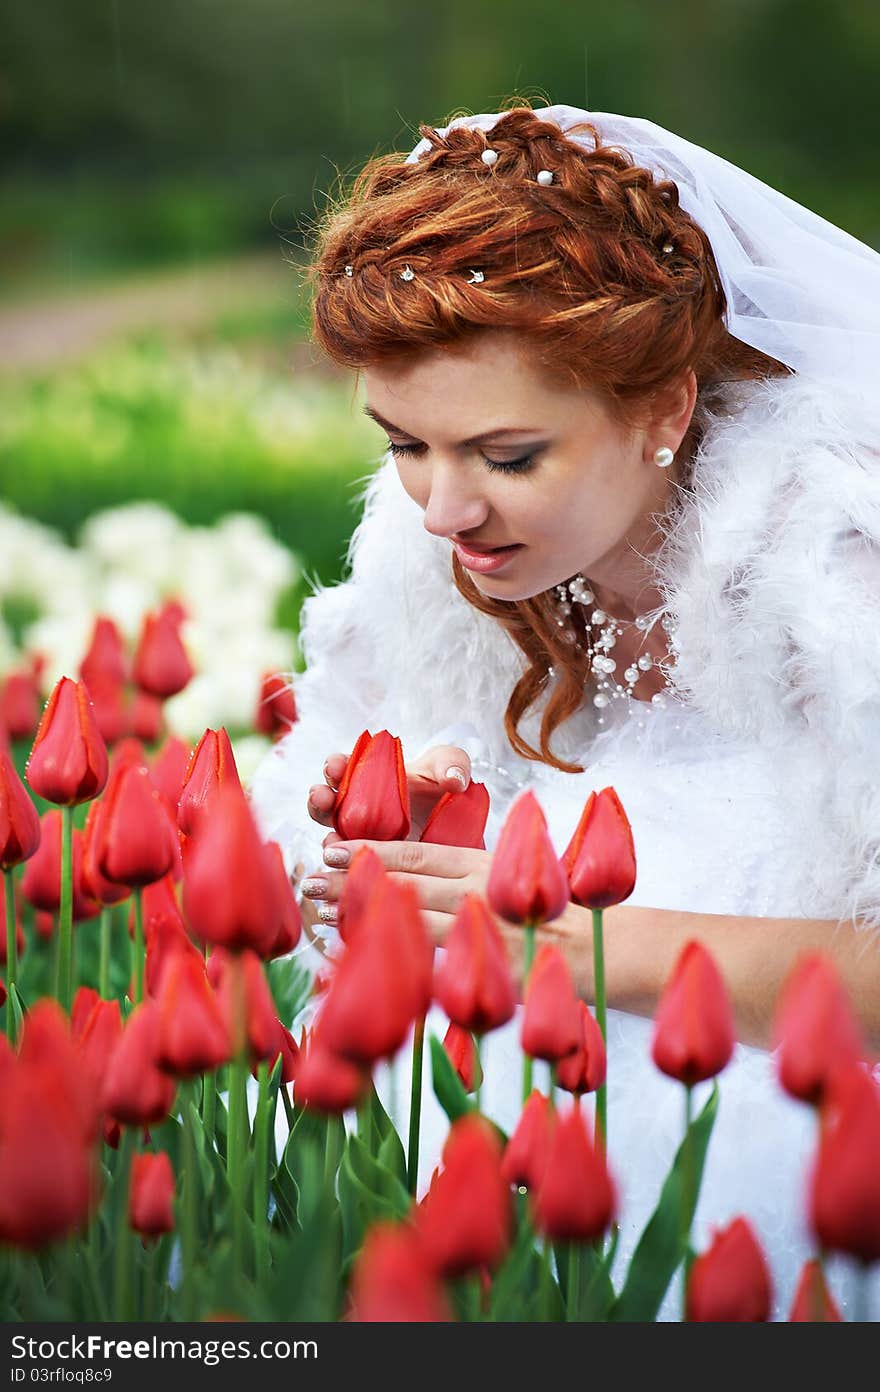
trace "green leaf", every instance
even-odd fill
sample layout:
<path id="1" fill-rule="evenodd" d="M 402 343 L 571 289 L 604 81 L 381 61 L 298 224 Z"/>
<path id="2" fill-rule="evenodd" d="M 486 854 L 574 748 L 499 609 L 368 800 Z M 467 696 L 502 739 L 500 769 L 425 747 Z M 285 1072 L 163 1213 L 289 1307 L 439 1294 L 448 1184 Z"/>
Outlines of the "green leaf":
<path id="1" fill-rule="evenodd" d="M 311 995 L 312 983 L 311 976 L 296 956 L 289 956 L 272 960 L 268 965 L 266 972 L 277 1015 L 282 1023 L 293 1022 L 300 1013 Z"/>
<path id="2" fill-rule="evenodd" d="M 409 1214 L 411 1201 L 407 1189 L 398 1177 L 373 1157 L 357 1135 L 349 1134 L 340 1166 L 338 1179 L 339 1199 L 343 1228 L 343 1256 L 346 1261 L 361 1247 L 367 1228 L 378 1219 L 403 1219 Z"/>
<path id="3" fill-rule="evenodd" d="M 609 1273 L 616 1252 L 617 1242 L 616 1237 L 604 1253 L 597 1243 L 576 1243 L 578 1268 L 578 1298 L 575 1319 L 581 1322 L 600 1322 L 605 1320 L 615 1298 L 615 1292 Z M 568 1243 L 555 1243 L 554 1248 L 561 1295 L 567 1310 L 568 1304 L 568 1282 L 570 1267 L 570 1248 Z"/>
<path id="4" fill-rule="evenodd" d="M 7 1008 L 12 1008 L 15 1025 L 16 1040 L 20 1037 L 23 1023 L 23 1018 L 27 1008 L 18 988 L 17 982 L 9 986 Z"/>
<path id="5" fill-rule="evenodd" d="M 430 1040 L 433 1086 L 437 1098 L 450 1121 L 454 1121 L 475 1109 L 441 1041 L 432 1033 Z"/>
<path id="6" fill-rule="evenodd" d="M 624 1285 L 610 1310 L 609 1319 L 617 1322 L 654 1321 L 671 1280 L 685 1254 L 681 1236 L 681 1214 L 685 1145 L 683 1140 L 663 1186 L 659 1201 L 641 1236 L 631 1259 Z M 719 1090 L 716 1082 L 703 1109 L 691 1125 L 688 1132 L 691 1148 L 692 1181 L 688 1215 L 690 1225 L 699 1195 L 707 1150 L 719 1104 Z"/>
<path id="7" fill-rule="evenodd" d="M 494 1322 L 519 1322 L 539 1295 L 543 1281 L 543 1260 L 535 1233 L 527 1221 L 521 1221 L 515 1243 L 495 1275 L 491 1292 L 488 1319 Z"/>
<path id="8" fill-rule="evenodd" d="M 392 1129 L 380 1144 L 377 1155 L 378 1161 L 382 1167 L 394 1175 L 403 1187 L 407 1188 L 408 1179 L 406 1158 L 402 1143 L 396 1131 Z"/>

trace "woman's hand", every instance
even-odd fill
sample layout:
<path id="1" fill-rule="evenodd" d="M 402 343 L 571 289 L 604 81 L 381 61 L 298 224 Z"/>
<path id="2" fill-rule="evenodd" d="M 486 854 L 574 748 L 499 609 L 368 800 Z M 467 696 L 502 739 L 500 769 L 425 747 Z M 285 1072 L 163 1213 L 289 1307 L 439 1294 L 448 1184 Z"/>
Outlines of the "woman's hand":
<path id="1" fill-rule="evenodd" d="M 475 892 L 485 899 L 493 854 L 485 850 L 407 841 L 343 840 L 332 830 L 324 840 L 325 849 L 347 849 L 352 857 L 359 847 L 366 845 L 378 856 L 394 881 L 412 884 L 416 890 L 427 927 L 435 943 L 443 946 L 465 894 Z M 592 922 L 590 912 L 571 902 L 560 917 L 538 930 L 537 943 L 551 942 L 561 948 L 568 960 L 580 992 L 589 1000 L 592 987 Z M 496 916 L 517 981 L 522 981 L 524 935 L 522 927 Z M 325 864 L 318 873 L 325 883 L 319 894 L 329 909 L 335 909 L 344 887 L 346 871 Z"/>
<path id="2" fill-rule="evenodd" d="M 464 790 L 470 783 L 471 774 L 470 757 L 461 747 L 442 745 L 433 747 L 418 759 L 405 766 L 410 803 L 411 825 L 407 840 L 418 841 L 437 802 L 447 792 Z M 309 789 L 308 810 L 311 818 L 326 827 L 332 827 L 332 816 L 336 795 L 350 756 L 338 753 L 329 756 L 324 765 L 325 782 L 316 784 Z M 450 769 L 460 769 L 461 778 L 450 773 Z"/>

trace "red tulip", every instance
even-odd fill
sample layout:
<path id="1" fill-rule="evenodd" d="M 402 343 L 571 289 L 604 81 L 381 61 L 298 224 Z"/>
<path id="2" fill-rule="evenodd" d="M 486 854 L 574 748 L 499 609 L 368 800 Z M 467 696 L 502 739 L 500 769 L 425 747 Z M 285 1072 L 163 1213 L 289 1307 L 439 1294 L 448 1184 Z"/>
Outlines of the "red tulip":
<path id="1" fill-rule="evenodd" d="M 0 727 L 5 728 L 11 740 L 22 740 L 31 737 L 37 728 L 40 716 L 40 695 L 36 679 L 30 672 L 13 672 L 6 677 L 0 688 Z"/>
<path id="2" fill-rule="evenodd" d="M 852 1064 L 837 1071 L 830 1080 L 822 1113 L 818 1153 L 811 1180 L 810 1217 L 814 1233 L 823 1248 L 848 1254 L 866 1263 L 880 1261 L 880 1088 L 862 1065 Z"/>
<path id="3" fill-rule="evenodd" d="M 548 1098 L 538 1091 L 533 1089 L 525 1104 L 516 1127 L 505 1148 L 502 1163 L 502 1174 L 508 1184 L 524 1187 L 533 1193 L 537 1193 L 546 1169 L 551 1137 L 557 1120 L 556 1112 L 550 1105 Z"/>
<path id="4" fill-rule="evenodd" d="M 444 1037 L 443 1046 L 466 1092 L 471 1093 L 481 1086 L 483 1079 L 483 1071 L 478 1062 L 475 1040 L 470 1032 L 451 1021 Z"/>
<path id="5" fill-rule="evenodd" d="M 131 1229 L 146 1237 L 157 1237 L 174 1229 L 173 1203 L 175 1187 L 174 1176 L 169 1156 L 164 1150 L 153 1153 L 136 1154 L 132 1159 L 128 1217 Z"/>
<path id="6" fill-rule="evenodd" d="M 381 1221 L 372 1226 L 356 1259 L 352 1274 L 352 1312 L 350 1317 L 353 1322 L 450 1322 L 452 1317 L 442 1286 L 428 1264 L 418 1234 L 409 1224 Z"/>
<path id="7" fill-rule="evenodd" d="M 77 1038 L 80 1066 L 84 1078 L 97 1108 L 101 1110 L 98 1098 L 109 1060 L 122 1035 L 123 1027 L 122 1018 L 118 1001 L 99 999 L 95 1001 Z"/>
<path id="8" fill-rule="evenodd" d="M 33 1081 L 46 1089 L 54 1105 L 67 1119 L 83 1140 L 90 1143 L 97 1134 L 100 1108 L 91 1087 L 83 1072 L 68 1017 L 55 1000 L 43 997 L 26 1012 L 19 1047 L 19 1063 Z"/>
<path id="9" fill-rule="evenodd" d="M 820 1260 L 813 1259 L 807 1261 L 803 1267 L 789 1316 L 789 1322 L 842 1322 L 842 1316 L 828 1288 Z"/>
<path id="10" fill-rule="evenodd" d="M 591 909 L 602 909 L 622 902 L 632 894 L 636 880 L 636 857 L 631 827 L 623 807 L 614 789 L 608 786 L 599 793 L 591 792 L 573 836 L 561 859 L 568 876 L 571 900 Z"/>
<path id="11" fill-rule="evenodd" d="M 661 1071 L 689 1086 L 714 1076 L 726 1066 L 732 1055 L 735 1043 L 735 1029 L 732 1007 L 725 983 L 711 955 L 698 941 L 690 941 L 682 950 L 660 1002 L 656 1016 L 652 1049 L 653 1060 Z"/>
<path id="12" fill-rule="evenodd" d="M 545 943 L 538 951 L 526 986 L 520 1039 L 524 1051 L 533 1057 L 556 1063 L 580 1047 L 583 1035 L 578 999 L 567 963 L 559 950 Z"/>
<path id="13" fill-rule="evenodd" d="M 147 1126 L 161 1123 L 168 1115 L 173 1104 L 176 1090 L 174 1080 L 158 1067 L 159 1035 L 159 1007 L 154 1001 L 148 1000 L 135 1007 L 126 1021 L 123 1032 L 109 1059 L 101 1086 L 100 1096 L 102 1109 L 122 1124 L 132 1126 Z"/>
<path id="14" fill-rule="evenodd" d="M 18 775 L 9 753 L 5 750 L 0 750 L 0 870 L 4 871 L 29 859 L 37 850 L 40 840 L 40 822 L 36 808 L 28 792 Z"/>
<path id="15" fill-rule="evenodd" d="M 342 839 L 406 840 L 410 829 L 410 807 L 408 786 L 401 741 L 386 730 L 379 731 L 374 737 L 366 730 L 359 736 L 345 769 L 337 792 L 332 815 L 333 827 Z"/>
<path id="16" fill-rule="evenodd" d="M 89 807 L 82 836 L 82 884 L 84 892 L 91 898 L 103 906 L 111 905 L 130 897 L 131 887 L 108 880 L 99 870 L 96 857 L 99 840 L 99 824 L 105 821 L 108 804 L 107 793 L 111 790 L 114 780 L 122 771 L 114 766 L 111 770 L 105 795 L 93 801 Z"/>
<path id="17" fill-rule="evenodd" d="M 376 884 L 366 911 L 364 925 L 344 953 L 335 972 L 321 1010 L 321 1035 L 331 1050 L 364 1065 L 392 1056 L 406 1039 L 413 1021 L 425 1013 L 430 1003 L 432 948 L 423 923 L 417 892 L 413 886 L 392 881 L 388 875 Z"/>
<path id="18" fill-rule="evenodd" d="M 133 678 L 139 689 L 163 700 L 181 692 L 192 678 L 194 671 L 180 636 L 180 616 L 175 610 L 164 607 L 145 616 L 133 664 Z"/>
<path id="19" fill-rule="evenodd" d="M 560 1060 L 556 1070 L 556 1083 L 558 1087 L 577 1095 L 596 1091 L 606 1080 L 606 1048 L 598 1023 L 584 1002 L 579 999 L 578 1006 L 582 1030 L 582 1042 L 576 1051 Z"/>
<path id="20" fill-rule="evenodd" d="M 224 727 L 217 731 L 210 729 L 206 730 L 193 752 L 185 773 L 178 801 L 178 826 L 185 835 L 190 836 L 194 831 L 198 820 L 209 799 L 219 786 L 231 783 L 241 791 L 241 785 L 230 740 Z"/>
<path id="21" fill-rule="evenodd" d="M 716 1230 L 710 1249 L 695 1260 L 689 1276 L 687 1295 L 687 1319 L 693 1322 L 765 1322 L 769 1320 L 772 1296 L 771 1278 L 762 1250 L 753 1229 L 746 1219 L 740 1217 L 733 1220 L 727 1228 Z"/>
<path id="22" fill-rule="evenodd" d="M 354 852 L 344 880 L 338 906 L 337 928 L 343 943 L 350 944 L 364 920 L 367 906 L 374 887 L 379 880 L 387 878 L 387 872 L 379 856 L 367 845 L 363 845 Z"/>
<path id="23" fill-rule="evenodd" d="M 783 1088 L 797 1099 L 816 1104 L 822 1100 L 829 1078 L 838 1067 L 855 1063 L 864 1058 L 864 1048 L 856 1018 L 832 960 L 823 954 L 817 952 L 804 955 L 790 974 L 780 996 L 774 1026 L 778 1073 Z"/>
<path id="24" fill-rule="evenodd" d="M 217 788 L 188 845 L 183 888 L 183 912 L 190 929 L 198 939 L 236 952 L 250 947 L 263 957 L 273 948 L 278 931 L 278 898 L 270 858 L 244 792 L 233 784 L 225 784 Z"/>
<path id="25" fill-rule="evenodd" d="M 73 1040 L 76 1044 L 81 1037 L 94 1007 L 101 999 L 100 995 L 95 989 L 85 986 L 79 986 L 75 993 L 72 1004 L 70 1018 L 70 1032 Z"/>
<path id="26" fill-rule="evenodd" d="M 533 1204 L 533 1216 L 536 1229 L 554 1241 L 590 1242 L 604 1233 L 614 1217 L 616 1206 L 616 1193 L 603 1156 L 593 1145 L 583 1112 L 576 1106 L 558 1118 L 551 1134 L 545 1167 Z"/>
<path id="27" fill-rule="evenodd" d="M 86 685 L 64 676 L 56 684 L 45 707 L 25 769 L 28 785 L 40 796 L 52 803 L 69 806 L 91 800 L 103 790 L 108 776 L 108 759 L 106 746 L 98 728 Z"/>
<path id="28" fill-rule="evenodd" d="M 469 1113 L 452 1123 L 443 1151 L 443 1165 L 426 1199 L 417 1211 L 417 1225 L 430 1264 L 439 1275 L 453 1277 L 477 1270 L 484 1265 L 492 1269 L 499 1265 L 509 1246 L 512 1222 L 511 1194 L 501 1170 L 502 1146 L 497 1131 L 488 1120 L 476 1113 Z"/>
<path id="29" fill-rule="evenodd" d="M 187 743 L 175 736 L 170 736 L 164 742 L 151 764 L 151 770 L 154 782 L 165 800 L 175 821 L 184 781 L 193 754 Z"/>
<path id="30" fill-rule="evenodd" d="M 21 892 L 24 898 L 36 908 L 47 912 L 58 913 L 60 905 L 61 861 L 61 810 L 51 809 L 41 817 L 41 838 L 39 847 L 28 863 L 21 881 Z M 73 919 L 76 923 L 99 915 L 101 906 L 87 895 L 83 879 L 83 832 L 74 827 L 72 838 L 73 900 Z"/>
<path id="31" fill-rule="evenodd" d="M 232 1050 L 228 1026 L 219 1003 L 202 966 L 188 954 L 179 953 L 169 962 L 163 973 L 158 997 L 159 1023 L 157 1062 L 160 1068 L 180 1079 L 213 1070 L 230 1059 Z"/>
<path id="32" fill-rule="evenodd" d="M 301 1042 L 294 1083 L 294 1100 L 299 1105 L 327 1113 L 338 1114 L 360 1105 L 369 1088 L 371 1075 L 368 1070 L 335 1053 L 327 1047 L 318 1028 L 314 1028 Z"/>
<path id="33" fill-rule="evenodd" d="M 496 923 L 483 898 L 474 891 L 464 895 L 445 943 L 445 958 L 435 971 L 434 986 L 436 999 L 450 1019 L 463 1029 L 481 1034 L 498 1028 L 512 1018 L 516 1007 L 517 994 L 504 943 Z"/>
<path id="34" fill-rule="evenodd" d="M 5 876 L 0 876 L 0 964 L 6 964 L 8 959 L 7 929 L 6 922 L 6 905 L 7 881 Z M 16 951 L 19 958 L 26 947 L 26 940 L 23 930 L 17 903 L 16 906 Z"/>
<path id="35" fill-rule="evenodd" d="M 276 841 L 268 841 L 265 845 L 267 856 L 267 871 L 274 887 L 276 901 L 275 916 L 276 932 L 265 955 L 268 959 L 285 956 L 295 948 L 300 939 L 302 930 L 302 916 L 285 865 L 281 848 Z"/>
<path id="36" fill-rule="evenodd" d="M 95 618 L 89 646 L 80 666 L 80 677 L 91 688 L 91 681 L 112 681 L 120 686 L 129 679 L 129 666 L 124 639 L 115 621 L 108 616 L 100 615 Z"/>
<path id="37" fill-rule="evenodd" d="M 273 1070 L 280 1054 L 281 1060 L 280 1082 L 285 1085 L 295 1079 L 300 1053 L 300 1047 L 289 1030 L 276 1019 L 276 1040 L 268 1060 L 270 1075 Z M 258 1077 L 259 1060 L 251 1064 L 251 1072 L 254 1077 Z"/>
<path id="38" fill-rule="evenodd" d="M 490 804 L 489 792 L 484 784 L 471 781 L 466 789 L 446 792 L 438 800 L 431 812 L 419 840 L 424 843 L 450 845 L 485 850 L 485 830 Z"/>
<path id="39" fill-rule="evenodd" d="M 557 856 L 548 832 L 545 815 L 532 790 L 528 789 L 515 800 L 501 829 L 493 855 L 487 887 L 487 897 L 493 912 L 513 923 L 544 923 L 560 917 L 570 901 L 570 892 L 565 870 Z"/>
<path id="40" fill-rule="evenodd" d="M 250 950 L 233 956 L 222 948 L 213 948 L 207 966 L 208 977 L 216 992 L 232 1043 L 233 1053 L 238 1054 L 246 1047 L 252 1063 L 278 1057 L 278 1020 L 274 1003 L 260 958 Z M 239 1005 L 243 1015 L 243 1021 L 238 1018 Z M 241 973 L 236 982 L 236 972 Z"/>
<path id="41" fill-rule="evenodd" d="M 298 715 L 293 686 L 281 673 L 265 672 L 262 678 L 255 717 L 254 726 L 257 732 L 277 739 L 284 735 L 298 719 Z"/>
<path id="42" fill-rule="evenodd" d="M 134 886 L 141 886 L 160 880 L 172 868 L 179 850 L 176 828 L 148 770 L 133 763 L 124 767 L 119 777 L 108 791 L 108 804 L 99 825 L 97 842 L 95 850 L 98 869 L 103 876 L 114 882 Z"/>
<path id="43" fill-rule="evenodd" d="M 23 1067 L 20 1061 L 5 1079 L 3 1105 L 0 1111 L 0 1241 L 34 1251 L 85 1226 L 96 1194 L 96 1173 L 92 1148 L 64 1109 L 56 1105 L 58 1095 L 48 1084 L 48 1070 L 34 1072 Z"/>

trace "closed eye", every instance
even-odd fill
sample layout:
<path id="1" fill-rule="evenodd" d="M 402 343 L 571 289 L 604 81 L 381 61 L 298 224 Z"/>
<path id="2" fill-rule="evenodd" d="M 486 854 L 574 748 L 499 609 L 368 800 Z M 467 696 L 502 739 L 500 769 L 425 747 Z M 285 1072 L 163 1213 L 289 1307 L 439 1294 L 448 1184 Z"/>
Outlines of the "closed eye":
<path id="1" fill-rule="evenodd" d="M 489 471 L 498 471 L 514 474 L 521 474 L 529 472 L 535 465 L 535 452 L 531 454 L 512 461 L 496 461 L 488 459 L 484 454 L 483 459 Z M 424 453 L 428 447 L 424 444 L 412 445 L 396 444 L 388 440 L 388 447 L 395 456 L 418 456 Z"/>

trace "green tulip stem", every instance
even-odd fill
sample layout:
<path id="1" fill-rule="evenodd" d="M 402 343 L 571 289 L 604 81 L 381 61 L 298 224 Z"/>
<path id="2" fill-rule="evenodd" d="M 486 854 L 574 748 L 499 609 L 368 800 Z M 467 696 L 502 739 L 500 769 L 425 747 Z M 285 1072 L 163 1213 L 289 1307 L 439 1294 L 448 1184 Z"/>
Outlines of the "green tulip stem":
<path id="1" fill-rule="evenodd" d="M 196 1142 L 194 1128 L 195 1104 L 194 1096 L 195 1086 L 184 1083 L 181 1088 L 181 1108 L 183 1116 L 184 1167 L 183 1206 L 181 1245 L 182 1267 L 182 1315 L 184 1320 L 190 1322 L 195 1319 L 195 1298 L 196 1292 L 195 1269 L 197 1241 L 198 1185 Z"/>
<path id="2" fill-rule="evenodd" d="M 607 1031 L 604 954 L 603 911 L 599 909 L 592 909 L 594 988 L 596 1019 L 604 1042 L 607 1047 Z M 595 1137 L 596 1145 L 603 1155 L 607 1153 L 607 1088 L 604 1082 L 596 1091 Z"/>
<path id="3" fill-rule="evenodd" d="M 693 1160 L 691 1136 L 692 1108 L 692 1086 L 685 1084 L 684 1124 L 685 1130 L 683 1145 L 681 1198 L 680 1226 L 681 1242 L 683 1254 L 682 1281 L 682 1322 L 687 1321 L 687 1294 L 691 1263 L 690 1239 L 691 1219 L 690 1209 L 693 1180 Z"/>
<path id="4" fill-rule="evenodd" d="M 217 1089 L 215 1072 L 211 1071 L 203 1075 L 202 1095 L 201 1102 L 203 1130 L 205 1143 L 209 1150 L 213 1150 L 215 1143 L 215 1125 Z"/>
<path id="5" fill-rule="evenodd" d="M 15 1016 L 12 997 L 12 990 L 17 974 L 17 952 L 14 869 L 10 867 L 4 870 L 5 882 L 5 915 L 7 952 L 6 975 L 7 998 L 6 1011 L 6 1034 L 11 1045 L 15 1043 Z"/>
<path id="6" fill-rule="evenodd" d="M 524 957 L 523 980 L 523 1001 L 525 998 L 525 993 L 535 955 L 535 941 L 536 927 L 534 921 L 527 921 L 524 925 Z M 522 1095 L 522 1102 L 524 1106 L 532 1090 L 533 1070 L 533 1062 L 531 1056 L 524 1051 L 523 1056 Z"/>
<path id="7" fill-rule="evenodd" d="M 112 910 L 110 906 L 104 905 L 101 910 L 99 926 L 99 994 L 104 1001 L 110 999 L 110 960 L 111 942 Z"/>
<path id="8" fill-rule="evenodd" d="M 59 929 L 58 984 L 57 995 L 63 1009 L 70 1014 L 72 998 L 72 934 L 73 912 L 72 856 L 73 806 L 62 806 L 61 811 L 61 869 Z"/>
<path id="9" fill-rule="evenodd" d="M 292 1131 L 297 1118 L 290 1095 L 289 1089 L 289 1085 L 281 1082 L 279 1086 L 279 1091 L 284 1107 L 288 1125 L 289 1132 Z"/>
<path id="10" fill-rule="evenodd" d="M 568 1283 L 566 1316 L 567 1322 L 576 1322 L 579 1317 L 579 1301 L 580 1251 L 578 1242 L 571 1241 L 569 1245 L 568 1256 Z"/>
<path id="11" fill-rule="evenodd" d="M 142 887 L 137 887 L 134 897 L 134 931 L 133 958 L 133 971 L 135 986 L 135 1004 L 140 1003 L 144 997 L 144 978 L 145 950 L 143 920 Z"/>
<path id="12" fill-rule="evenodd" d="M 417 1189 L 422 1083 L 425 1021 L 424 1014 L 416 1021 L 412 1049 L 412 1067 L 407 1169 L 408 1189 L 411 1195 L 416 1195 Z"/>
<path id="13" fill-rule="evenodd" d="M 232 979 L 234 1054 L 229 1066 L 229 1096 L 227 1154 L 227 1169 L 232 1199 L 233 1235 L 233 1248 L 235 1269 L 243 1272 L 246 1219 L 246 1199 L 243 1186 L 246 1139 L 248 1132 L 247 1105 L 247 1034 L 245 984 L 240 958 L 234 954 L 229 969 L 233 974 Z"/>
<path id="14" fill-rule="evenodd" d="M 117 1214 L 117 1227 L 114 1281 L 115 1313 L 117 1322 L 132 1320 L 131 1295 L 133 1255 L 132 1234 L 129 1223 L 129 1203 L 131 1172 L 131 1160 L 135 1142 L 135 1131 L 126 1125 L 122 1130 L 118 1156 L 117 1182 L 119 1186 L 119 1202 Z"/>
<path id="15" fill-rule="evenodd" d="M 258 1064 L 258 1098 L 254 1124 L 254 1245 L 255 1271 L 258 1286 L 268 1279 L 269 1269 L 268 1220 L 268 1142 L 269 1100 L 269 1075 L 267 1062 L 261 1059 Z"/>

